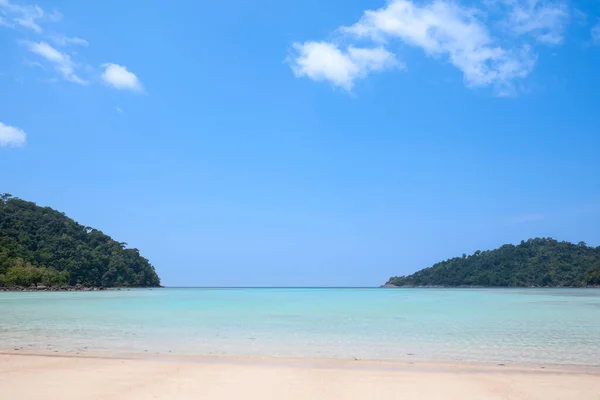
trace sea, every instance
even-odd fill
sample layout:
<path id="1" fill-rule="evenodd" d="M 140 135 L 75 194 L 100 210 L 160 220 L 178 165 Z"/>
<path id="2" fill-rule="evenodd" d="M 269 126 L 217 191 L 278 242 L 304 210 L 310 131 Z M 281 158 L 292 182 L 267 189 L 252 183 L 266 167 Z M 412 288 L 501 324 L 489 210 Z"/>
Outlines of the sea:
<path id="1" fill-rule="evenodd" d="M 162 288 L 80 292 L 0 292 L 0 349 L 13 351 L 130 354 L 332 358 L 381 360 L 591 365 L 600 365 L 600 289 L 425 289 L 337 288 Z"/>

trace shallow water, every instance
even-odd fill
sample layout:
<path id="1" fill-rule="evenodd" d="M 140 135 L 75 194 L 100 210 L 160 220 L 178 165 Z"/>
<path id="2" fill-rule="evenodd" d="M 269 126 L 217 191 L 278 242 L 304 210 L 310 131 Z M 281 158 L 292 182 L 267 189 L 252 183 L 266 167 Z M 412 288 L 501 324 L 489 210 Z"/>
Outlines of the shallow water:
<path id="1" fill-rule="evenodd" d="M 119 353 L 151 353 L 360 358 L 377 359 L 543 363 L 593 365 L 600 365 L 600 290 L 596 289 L 164 289 L 140 290 L 102 292 L 12 293 L 0 292 L 0 348 L 21 347 L 25 350 L 96 351 Z"/>

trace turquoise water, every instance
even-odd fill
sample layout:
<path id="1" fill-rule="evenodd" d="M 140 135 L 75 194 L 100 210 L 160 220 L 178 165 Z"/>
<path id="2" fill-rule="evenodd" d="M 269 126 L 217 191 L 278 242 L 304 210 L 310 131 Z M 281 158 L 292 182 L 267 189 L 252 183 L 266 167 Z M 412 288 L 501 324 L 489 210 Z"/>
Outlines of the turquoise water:
<path id="1" fill-rule="evenodd" d="M 600 365 L 600 290 L 592 289 L 321 289 L 155 289 L 122 291 L 47 293 L 0 293 L 0 347 L 12 349 L 85 352 L 94 351 L 121 353 L 246 355 L 296 357 L 322 357 L 374 359 L 508 362 Z"/>

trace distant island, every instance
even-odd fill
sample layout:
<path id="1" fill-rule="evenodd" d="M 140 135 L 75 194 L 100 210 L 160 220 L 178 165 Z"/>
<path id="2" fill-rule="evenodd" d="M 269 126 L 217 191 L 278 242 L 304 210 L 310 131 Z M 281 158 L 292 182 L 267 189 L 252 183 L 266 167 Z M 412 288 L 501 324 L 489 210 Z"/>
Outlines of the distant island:
<path id="1" fill-rule="evenodd" d="M 421 270 L 411 275 L 390 278 L 384 287 L 412 287 L 425 286 L 458 287 L 462 286 L 481 287 L 575 287 L 600 286 L 600 247 L 591 247 L 582 242 L 575 244 L 564 241 L 560 242 L 550 238 L 536 238 L 523 241 L 518 245 L 506 244 L 494 250 L 476 251 L 471 255 L 466 254 L 437 263 L 430 267 Z"/>
<path id="2" fill-rule="evenodd" d="M 38 206 L 34 203 L 4 194 L 0 196 L 0 288 L 27 288 L 31 287 L 60 288 L 159 287 L 160 280 L 153 267 L 146 258 L 142 257 L 137 249 L 127 248 L 125 243 L 118 242 L 96 229 L 81 225 L 64 214 L 51 208 Z"/>

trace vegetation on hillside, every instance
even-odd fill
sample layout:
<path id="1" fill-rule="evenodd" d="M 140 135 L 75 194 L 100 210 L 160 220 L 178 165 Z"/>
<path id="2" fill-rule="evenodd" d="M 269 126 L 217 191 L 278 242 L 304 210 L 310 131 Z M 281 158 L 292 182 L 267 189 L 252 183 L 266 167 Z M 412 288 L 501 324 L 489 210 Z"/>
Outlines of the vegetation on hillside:
<path id="1" fill-rule="evenodd" d="M 47 286 L 66 286 L 69 282 L 69 275 L 68 271 L 62 271 L 60 272 L 52 268 L 40 267 L 35 267 L 28 263 L 24 264 L 20 262 L 16 262 L 13 266 L 9 267 L 4 274 L 0 274 L 0 287 L 5 286 L 11 287 L 37 285 L 39 284 Z"/>
<path id="2" fill-rule="evenodd" d="M 600 286 L 600 261 L 598 261 L 587 270 L 584 279 L 587 285 L 591 285 Z"/>
<path id="3" fill-rule="evenodd" d="M 582 242 L 575 244 L 568 242 L 562 242 L 549 238 L 537 238 L 523 241 L 518 245 L 506 244 L 495 250 L 480 251 L 443 261 L 410 275 L 390 278 L 386 284 L 400 286 L 476 286 L 519 287 L 579 287 L 591 285 L 600 285 L 600 247 L 591 247 Z"/>
<path id="4" fill-rule="evenodd" d="M 151 264 L 134 249 L 125 247 L 125 243 L 118 242 L 98 230 L 81 225 L 59 212 L 48 207 L 40 207 L 33 203 L 5 194 L 0 196 L 0 286 L 27 286 L 31 284 L 58 285 L 76 285 L 114 287 L 118 286 L 137 287 L 155 287 L 160 285 L 160 280 Z"/>

